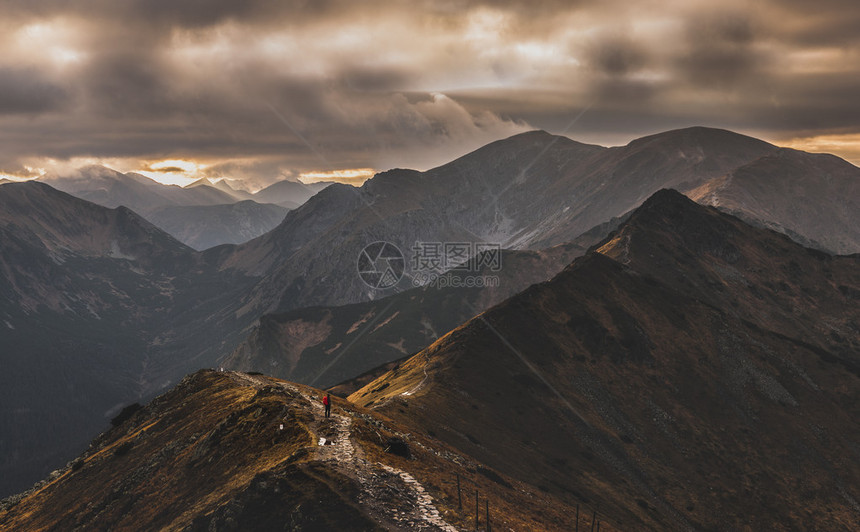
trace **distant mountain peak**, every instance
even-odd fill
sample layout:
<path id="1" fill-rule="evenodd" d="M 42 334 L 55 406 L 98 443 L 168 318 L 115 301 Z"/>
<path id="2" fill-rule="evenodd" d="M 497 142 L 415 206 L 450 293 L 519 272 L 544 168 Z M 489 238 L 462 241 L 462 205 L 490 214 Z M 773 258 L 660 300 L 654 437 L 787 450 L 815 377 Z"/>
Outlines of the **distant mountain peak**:
<path id="1" fill-rule="evenodd" d="M 693 211 L 697 214 L 701 214 L 702 210 L 702 206 L 698 204 L 683 194 L 674 189 L 664 189 L 659 190 L 650 196 L 640 207 L 635 210 L 628 223 L 634 223 L 643 218 L 652 218 L 656 215 L 663 218 L 684 212 Z"/>
<path id="2" fill-rule="evenodd" d="M 59 190 L 47 183 L 36 180 L 29 181 L 9 183 L 9 186 L 4 188 L 1 196 L 0 194 L 0 201 L 20 201 L 25 200 L 32 203 L 32 206 L 37 206 L 42 201 L 67 201 L 71 203 L 78 203 L 85 204 L 90 203 L 64 192 Z"/>
<path id="3" fill-rule="evenodd" d="M 190 188 L 198 186 L 212 186 L 213 184 L 208 178 L 204 177 L 184 186 L 183 188 Z"/>
<path id="4" fill-rule="evenodd" d="M 654 208 L 658 206 L 666 204 L 677 205 L 686 205 L 693 206 L 695 203 L 677 190 L 664 188 L 657 191 L 648 198 L 642 205 L 643 208 Z"/>
<path id="5" fill-rule="evenodd" d="M 542 129 L 535 129 L 537 130 L 532 130 L 510 136 L 506 140 L 521 138 L 546 138 L 555 137 L 558 135 L 554 135 Z"/>
<path id="6" fill-rule="evenodd" d="M 661 189 L 648 198 L 604 243 L 595 246 L 598 252 L 626 264 L 632 260 L 641 259 L 643 254 L 650 254 L 652 249 L 669 241 L 681 252 L 689 246 L 697 248 L 718 247 L 724 246 L 730 235 L 727 226 L 732 219 L 707 206 L 700 205 L 674 189 Z"/>
<path id="7" fill-rule="evenodd" d="M 0 225 L 7 223 L 15 224 L 20 232 L 26 229 L 31 235 L 41 240 L 45 249 L 52 249 L 61 254 L 74 253 L 90 256 L 111 255 L 117 246 L 138 249 L 143 245 L 149 251 L 128 254 L 143 257 L 147 254 L 174 253 L 183 253 L 190 250 L 171 236 L 161 231 L 132 210 L 122 206 L 108 208 L 95 204 L 59 190 L 46 183 L 34 181 L 5 185 L 0 194 Z"/>
<path id="8" fill-rule="evenodd" d="M 561 143 L 564 145 L 573 145 L 588 146 L 598 148 L 603 148 L 602 146 L 579 142 L 567 136 L 555 134 L 539 129 L 517 134 L 495 142 L 486 146 L 492 146 L 495 144 L 510 145 L 514 145 L 533 142 L 544 144 L 550 144 Z"/>
<path id="9" fill-rule="evenodd" d="M 776 146 L 756 138 L 729 130 L 703 126 L 692 126 L 689 127 L 666 131 L 638 138 L 630 142 L 627 146 L 631 147 L 651 145 L 656 143 L 711 146 L 716 148 L 737 149 L 742 146 L 747 146 L 751 148 L 777 150 Z"/>

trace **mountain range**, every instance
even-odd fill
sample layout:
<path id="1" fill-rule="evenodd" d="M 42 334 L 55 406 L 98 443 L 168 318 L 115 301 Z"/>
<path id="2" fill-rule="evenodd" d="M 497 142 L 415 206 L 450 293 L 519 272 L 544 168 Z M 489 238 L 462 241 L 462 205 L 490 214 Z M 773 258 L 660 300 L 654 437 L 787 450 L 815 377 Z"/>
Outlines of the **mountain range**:
<path id="1" fill-rule="evenodd" d="M 856 202 L 860 170 L 846 162 L 820 156 L 785 150 L 752 138 L 723 130 L 692 128 L 645 137 L 618 149 L 587 145 L 540 131 L 526 133 L 492 143 L 444 166 L 424 172 L 397 169 L 379 174 L 359 188 L 334 184 L 294 211 L 273 231 L 235 248 L 222 250 L 221 264 L 262 278 L 251 297 L 252 310 L 261 314 L 314 306 L 341 305 L 365 300 L 373 295 L 355 274 L 353 260 L 370 241 L 389 241 L 406 253 L 418 242 L 487 242 L 514 249 L 540 249 L 567 242 L 613 219 L 621 219 L 657 190 L 668 187 L 690 194 L 695 190 L 709 203 L 719 202 L 720 191 L 745 190 L 749 196 L 776 202 L 771 208 L 759 210 L 749 201 L 726 201 L 733 213 L 797 237 L 829 252 L 852 253 L 860 251 L 855 231 L 860 224 Z M 730 174 L 762 159 L 759 180 L 734 178 L 732 187 L 718 187 Z M 828 186 L 808 185 L 802 194 L 793 187 L 783 187 L 782 175 L 806 176 L 807 182 L 828 181 Z M 837 249 L 826 248 L 819 242 L 826 227 Z M 710 194 L 702 193 L 708 183 L 713 184 Z M 799 168 L 796 159 L 807 161 Z"/>
<path id="2" fill-rule="evenodd" d="M 240 201 L 253 199 L 253 194 L 243 189 L 235 189 L 224 179 L 213 181 L 208 178 L 201 178 L 182 188 L 191 189 L 198 187 L 211 187 L 226 193 L 235 199 Z M 290 207 L 294 207 L 298 205 L 293 205 Z"/>
<path id="3" fill-rule="evenodd" d="M 856 218 L 860 208 L 860 188 L 856 166 L 830 154 L 811 154 L 789 149 L 781 149 L 688 192 L 689 197 L 703 204 L 712 205 L 752 223 L 779 231 L 808 246 L 838 254 L 860 253 L 860 230 Z"/>
<path id="4" fill-rule="evenodd" d="M 783 149 L 720 129 L 692 128 L 647 137 L 618 148 L 595 147 L 536 131 L 494 143 L 428 173 L 400 170 L 382 173 L 359 188 L 335 184 L 327 187 L 290 212 L 275 229 L 242 245 L 221 245 L 199 253 L 169 236 L 123 206 L 105 209 L 38 183 L 8 184 L 0 186 L 2 291 L 0 338 L 7 367 L 0 420 L 3 430 L 0 494 L 18 491 L 76 453 L 122 405 L 154 396 L 198 368 L 227 364 L 326 386 L 421 350 L 467 319 L 534 283 L 545 281 L 623 222 L 650 193 L 670 185 L 759 225 L 776 229 L 808 245 L 825 243 L 855 253 L 857 168 L 837 159 Z M 410 270 L 399 285 L 382 292 L 364 285 L 356 271 L 356 259 L 367 244 L 382 240 L 392 242 L 408 255 L 416 241 L 490 243 L 509 248 L 510 268 L 499 272 L 499 289 L 412 287 Z M 96 169 L 111 197 L 155 197 L 142 176 L 116 175 Z M 185 189 L 204 203 L 227 192 L 202 184 Z M 798 331 L 787 317 L 780 334 Z M 850 330 L 834 333 L 850 342 Z"/>
<path id="5" fill-rule="evenodd" d="M 160 228 L 196 250 L 204 250 L 223 244 L 239 244 L 253 239 L 277 226 L 284 218 L 289 209 L 272 203 L 261 204 L 251 200 L 243 200 L 235 203 L 214 205 L 166 206 L 155 209 L 149 213 L 148 218 Z"/>
<path id="6" fill-rule="evenodd" d="M 106 167 L 93 165 L 84 167 L 69 175 L 50 175 L 42 177 L 38 181 L 48 184 L 57 189 L 94 203 L 110 208 L 124 206 L 144 216 L 156 208 L 171 205 L 210 205 L 231 203 L 238 200 L 234 196 L 210 185 L 201 185 L 184 188 L 176 185 L 164 185 L 145 176 L 135 173 L 122 173 Z"/>
<path id="7" fill-rule="evenodd" d="M 296 208 L 325 187 L 327 183 L 306 184 L 290 181 L 278 182 L 254 194 L 232 188 L 224 179 L 214 182 L 204 177 L 185 187 L 165 185 L 137 173 L 121 173 L 102 166 L 86 166 L 69 175 L 48 175 L 38 180 L 75 196 L 109 208 L 125 206 L 140 214 L 152 223 L 194 249 L 201 250 L 225 243 L 236 244 L 245 242 L 268 232 L 279 224 L 288 210 Z"/>
<path id="8" fill-rule="evenodd" d="M 661 191 L 644 204 L 619 231 L 550 281 L 538 284 L 479 315 L 351 395 L 349 400 L 439 439 L 500 472 L 532 484 L 570 504 L 589 501 L 621 529 L 706 530 L 786 530 L 849 529 L 857 522 L 860 473 L 856 444 L 860 435 L 860 348 L 860 256 L 836 257 L 802 247 L 774 232 L 754 228 L 715 210 L 701 207 L 673 191 Z"/>
<path id="9" fill-rule="evenodd" d="M 475 525 L 474 502 L 478 502 L 481 530 L 489 515 L 493 529 L 559 529 L 562 524 L 588 529 L 594 516 L 584 504 L 577 524 L 575 511 L 532 486 L 501 476 L 434 438 L 421 434 L 407 434 L 405 426 L 335 398 L 332 418 L 324 418 L 320 391 L 259 375 L 228 372 L 199 371 L 145 407 L 129 409 L 79 457 L 28 492 L 0 502 L 0 527 L 12 529 L 87 529 L 126 528 L 156 530 L 287 530 L 306 531 L 349 530 L 466 530 Z M 601 530 L 616 530 L 601 516 Z"/>
<path id="10" fill-rule="evenodd" d="M 666 189 L 654 194 L 612 233 L 549 280 L 538 283 L 482 312 L 356 391 L 346 400 L 334 398 L 333 418 L 323 417 L 322 391 L 252 373 L 200 371 L 149 404 L 125 409 L 85 452 L 29 491 L 0 504 L 0 525 L 11 528 L 134 527 L 192 530 L 292 528 L 298 530 L 458 530 L 491 527 L 498 529 L 587 530 L 599 520 L 600 530 L 794 530 L 849 529 L 857 522 L 860 479 L 856 445 L 860 430 L 860 310 L 860 256 L 835 256 L 803 246 L 774 231 L 754 226 Z"/>
<path id="11" fill-rule="evenodd" d="M 662 186 L 674 186 L 704 204 L 715 205 L 753 224 L 783 232 L 803 244 L 832 252 L 850 253 L 860 250 L 859 226 L 860 169 L 836 157 L 779 148 L 755 139 L 722 130 L 691 128 L 646 137 L 619 148 L 602 148 L 539 132 L 525 133 L 487 146 L 449 164 L 424 173 L 401 170 L 381 174 L 358 189 L 336 184 L 288 216 L 276 230 L 245 245 L 225 250 L 224 263 L 261 277 L 250 298 L 251 312 L 264 314 L 256 331 L 225 363 L 246 370 L 264 371 L 283 378 L 302 380 L 316 374 L 312 363 L 305 372 L 295 373 L 302 352 L 321 360 L 336 358 L 344 345 L 354 352 L 373 352 L 373 362 L 389 362 L 426 346 L 433 340 L 420 331 L 445 330 L 455 322 L 485 309 L 457 291 L 460 312 L 442 304 L 442 294 L 432 303 L 424 296 L 397 294 L 397 304 L 384 299 L 347 306 L 377 296 L 355 274 L 352 260 L 369 241 L 384 240 L 396 243 L 407 257 L 415 242 L 497 242 L 501 246 L 541 247 L 564 244 L 578 237 L 579 254 L 613 230 L 645 197 Z M 367 314 L 379 320 L 379 312 L 387 307 L 395 321 L 386 321 L 369 336 L 386 338 L 371 349 L 362 348 L 369 339 L 350 340 L 351 325 Z M 408 274 L 400 286 L 383 294 L 409 289 Z M 526 284 L 514 284 L 517 291 L 540 279 L 530 277 Z M 337 359 L 331 370 L 357 356 Z M 426 327 L 427 322 L 445 323 L 445 327 Z M 413 321 L 401 327 L 407 315 Z"/>
<path id="12" fill-rule="evenodd" d="M 0 440 L 0 489 L 5 493 L 35 481 L 54 464 L 76 452 L 101 428 L 114 409 L 177 382 L 182 375 L 216 358 L 222 347 L 212 339 L 224 337 L 217 325 L 226 319 L 232 323 L 231 306 L 249 286 L 249 282 L 205 262 L 205 258 L 123 206 L 111 210 L 74 197 L 40 182 L 4 184 L 0 189 L 0 353 L 5 370 L 0 377 L 0 424 L 3 428 Z"/>
<path id="13" fill-rule="evenodd" d="M 377 300 L 334 307 L 313 307 L 261 316 L 259 325 L 235 351 L 220 362 L 226 367 L 244 371 L 262 371 L 271 376 L 322 387 L 332 386 L 383 365 L 419 351 L 447 332 L 476 314 L 537 282 L 548 280 L 584 251 L 584 247 L 571 243 L 539 251 L 503 251 L 499 272 L 486 268 L 475 272 L 462 268 L 448 271 L 432 284 L 415 288 Z M 470 286 L 469 279 L 480 279 L 479 286 Z"/>
<path id="14" fill-rule="evenodd" d="M 260 190 L 253 195 L 253 199 L 261 203 L 270 203 L 280 205 L 292 209 L 297 207 L 304 203 L 317 193 L 330 185 L 330 183 L 322 182 L 307 184 L 289 180 L 281 180 Z"/>

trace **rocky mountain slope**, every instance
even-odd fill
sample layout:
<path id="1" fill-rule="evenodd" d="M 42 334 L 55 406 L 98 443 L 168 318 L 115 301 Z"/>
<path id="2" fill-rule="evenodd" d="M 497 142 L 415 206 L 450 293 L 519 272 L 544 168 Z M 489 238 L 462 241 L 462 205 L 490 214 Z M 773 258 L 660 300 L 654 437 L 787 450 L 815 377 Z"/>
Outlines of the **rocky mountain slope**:
<path id="1" fill-rule="evenodd" d="M 202 250 L 223 244 L 240 244 L 262 235 L 277 227 L 284 218 L 289 209 L 273 204 L 261 204 L 251 200 L 245 200 L 230 204 L 197 206 L 166 206 L 151 211 L 147 217 L 154 224 L 196 250 Z"/>
<path id="2" fill-rule="evenodd" d="M 306 184 L 294 181 L 286 180 L 281 180 L 260 190 L 253 195 L 253 199 L 261 203 L 268 203 L 280 205 L 291 209 L 295 208 L 304 203 L 321 190 L 327 187 L 330 183 L 322 183 Z"/>
<path id="3" fill-rule="evenodd" d="M 850 529 L 860 520 L 860 472 L 856 443 L 860 437 L 860 291 L 860 256 L 836 257 L 804 248 L 780 234 L 748 226 L 740 220 L 696 204 L 675 192 L 663 191 L 651 198 L 609 239 L 547 283 L 536 285 L 483 313 L 351 395 L 349 400 L 436 437 L 504 474 L 535 485 L 567 503 L 589 501 L 621 529 L 702 530 L 795 530 Z"/>
<path id="4" fill-rule="evenodd" d="M 322 416 L 321 391 L 257 374 L 199 371 L 144 408 L 126 408 L 83 454 L 27 492 L 0 503 L 0 527 L 13 529 L 134 528 L 177 530 L 246 529 L 338 530 L 459 530 L 492 528 L 498 530 L 590 530 L 621 530 L 795 530 L 850 529 L 857 522 L 860 475 L 856 453 L 860 414 L 859 256 L 836 257 L 802 247 L 781 234 L 757 228 L 670 191 L 660 191 L 642 205 L 613 234 L 550 281 L 536 285 L 486 311 L 343 400 L 335 398 L 332 418 Z"/>
<path id="5" fill-rule="evenodd" d="M 354 259 L 368 243 L 379 240 L 391 242 L 403 251 L 409 264 L 409 251 L 416 242 L 492 242 L 507 248 L 540 249 L 569 241 L 596 226 L 629 213 L 660 188 L 671 187 L 715 203 L 727 175 L 735 171 L 738 175 L 768 166 L 767 161 L 782 152 L 777 147 L 743 135 L 707 128 L 692 128 L 653 135 L 614 149 L 588 145 L 538 131 L 518 135 L 486 146 L 448 164 L 425 172 L 398 169 L 379 174 L 359 188 L 333 184 L 288 215 L 277 229 L 242 246 L 220 252 L 221 265 L 262 277 L 247 307 L 261 314 L 305 307 L 342 305 L 388 294 L 369 291 L 354 273 Z M 788 163 L 762 172 L 756 180 L 733 178 L 734 186 L 758 202 L 726 202 L 734 212 L 808 242 L 832 242 L 839 251 L 860 251 L 852 244 L 859 211 L 847 199 L 834 198 L 833 190 L 856 191 L 860 170 L 843 161 L 836 172 L 832 159 L 792 151 L 804 164 Z M 790 170 L 805 186 L 802 194 L 781 185 L 783 170 Z M 795 216 L 799 210 L 817 215 Z M 839 208 L 828 211 L 833 200 Z M 829 179 L 829 186 L 816 185 Z"/>
<path id="6" fill-rule="evenodd" d="M 320 391 L 258 375 L 201 371 L 183 380 L 177 387 L 139 410 L 126 410 L 116 427 L 97 438 L 82 455 L 25 494 L 0 503 L 0 528 L 24 530 L 114 529 L 181 530 L 287 530 L 304 531 L 355 530 L 433 530 L 451 532 L 474 527 L 476 502 L 478 507 L 478 526 L 485 530 L 488 516 L 493 530 L 557 530 L 593 526 L 585 506 L 576 524 L 576 510 L 533 487 L 507 478 L 425 434 L 406 432 L 402 425 L 335 398 L 331 418 L 324 418 Z M 615 530 L 603 519 L 601 530 Z M 462 486 L 458 499 L 458 475 Z"/>
<path id="7" fill-rule="evenodd" d="M 199 186 L 212 187 L 226 193 L 232 197 L 237 201 L 249 200 L 253 199 L 253 194 L 245 190 L 232 188 L 224 179 L 213 181 L 207 178 L 202 178 L 184 187 L 187 189 L 193 188 Z"/>
<path id="8" fill-rule="evenodd" d="M 164 185 L 142 175 L 134 173 L 123 173 L 101 166 L 89 166 L 77 170 L 73 175 L 49 176 L 38 179 L 57 189 L 94 203 L 111 208 L 124 206 L 144 216 L 148 215 L 152 210 L 169 205 L 211 205 L 231 203 L 237 201 L 233 196 L 212 186 L 204 185 L 194 187 L 184 188 L 174 185 Z"/>
<path id="9" fill-rule="evenodd" d="M 155 225 L 187 245 L 199 250 L 223 244 L 236 244 L 246 242 L 271 230 L 281 222 L 288 209 L 296 208 L 323 187 L 286 182 L 292 193 L 277 194 L 282 188 L 277 183 L 255 195 L 241 190 L 235 190 L 222 180 L 214 183 L 205 177 L 185 187 L 162 184 L 139 174 L 118 172 L 102 166 L 87 166 L 70 175 L 44 177 L 38 180 L 80 198 L 110 208 L 124 206 L 138 213 Z M 290 198 L 302 200 L 293 202 Z"/>
<path id="10" fill-rule="evenodd" d="M 202 365 L 210 365 L 239 325 L 231 311 L 250 284 L 250 279 L 219 271 L 203 257 L 126 208 L 108 209 L 79 199 L 37 182 L 2 185 L 0 192 L 0 340 L 3 370 L 0 374 L 0 493 L 7 494 L 31 484 L 61 460 L 68 459 L 102 428 L 113 410 L 142 396 L 148 397 Z"/>
<path id="11" fill-rule="evenodd" d="M 385 364 L 415 353 L 434 342 L 442 335 L 489 307 L 536 283 L 548 280 L 586 250 L 578 244 L 571 243 L 539 251 L 504 251 L 498 272 L 486 267 L 479 271 L 460 269 L 449 271 L 433 284 L 412 289 L 381 299 L 337 307 L 316 307 L 300 309 L 280 314 L 264 315 L 251 335 L 231 355 L 220 362 L 223 367 L 245 371 L 261 371 L 276 377 L 323 387 L 333 385 Z M 469 286 L 479 279 L 481 286 Z"/>
<path id="12" fill-rule="evenodd" d="M 837 198 L 833 191 L 856 189 L 856 169 L 829 158 L 782 150 L 754 139 L 719 130 L 695 128 L 654 135 L 618 148 L 593 147 L 537 131 L 494 143 L 447 165 L 424 173 L 402 170 L 383 173 L 359 188 L 331 184 L 287 216 L 276 229 L 241 246 L 223 245 L 197 254 L 123 208 L 95 209 L 64 194 L 31 187 L 27 201 L 16 184 L 1 185 L 0 196 L 8 196 L 3 213 L 0 257 L 6 273 L 0 281 L 0 335 L 8 367 L 2 417 L 5 466 L 29 472 L 17 478 L 5 469 L 1 479 L 21 486 L 91 436 L 114 408 L 142 394 L 147 398 L 196 368 L 209 366 L 235 349 L 262 315 L 359 302 L 369 305 L 362 316 L 349 314 L 365 309 L 332 310 L 333 331 L 323 342 L 309 344 L 306 361 L 323 359 L 317 347 L 340 354 L 352 325 L 368 312 L 384 317 L 377 332 L 364 335 L 353 347 L 386 350 L 385 361 L 433 339 L 422 332 L 401 334 L 422 319 L 421 304 L 446 314 L 436 332 L 466 315 L 458 295 L 445 299 L 417 299 L 389 322 L 388 311 L 372 302 L 407 288 L 403 285 L 382 293 L 363 284 L 356 272 L 357 255 L 370 241 L 393 241 L 408 256 L 415 242 L 487 242 L 534 248 L 574 239 L 585 227 L 608 232 L 656 187 L 669 183 L 714 202 L 709 185 L 741 195 L 732 210 L 743 215 L 744 204 L 771 217 L 757 222 L 789 232 L 796 238 L 850 246 L 857 213 L 849 197 Z M 141 176 L 92 167 L 80 176 L 96 199 L 179 202 L 172 194 L 193 194 L 201 206 L 228 193 L 205 185 L 188 190 L 160 185 Z M 791 173 L 786 183 L 810 183 L 800 195 L 772 184 L 779 175 Z M 817 221 L 803 224 L 815 230 L 807 237 L 783 218 Z M 82 389 L 82 406 L 66 399 Z M 772 173 L 753 180 L 759 166 Z M 773 167 L 767 160 L 794 157 Z M 471 294 L 464 301 L 482 301 L 483 295 Z M 804 193 L 803 209 L 791 207 Z M 81 418 L 65 417 L 73 409 Z"/>
<path id="13" fill-rule="evenodd" d="M 782 149 L 745 165 L 718 179 L 713 180 L 689 192 L 688 196 L 702 204 L 715 206 L 754 224 L 765 226 L 787 234 L 795 240 L 808 246 L 839 254 L 860 253 L 860 224 L 857 217 L 860 212 L 860 169 L 837 157 L 826 154 L 811 154 L 789 149 Z"/>

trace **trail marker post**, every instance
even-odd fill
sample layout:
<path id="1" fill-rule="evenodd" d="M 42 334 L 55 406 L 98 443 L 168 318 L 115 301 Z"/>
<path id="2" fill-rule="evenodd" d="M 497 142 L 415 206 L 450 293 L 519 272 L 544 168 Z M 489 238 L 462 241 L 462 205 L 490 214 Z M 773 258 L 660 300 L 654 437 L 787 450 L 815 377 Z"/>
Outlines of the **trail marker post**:
<path id="1" fill-rule="evenodd" d="M 476 507 L 475 505 L 476 510 L 475 517 L 475 528 L 476 532 L 478 530 L 479 522 L 479 504 L 478 491 L 476 488 L 475 493 L 475 501 Z"/>

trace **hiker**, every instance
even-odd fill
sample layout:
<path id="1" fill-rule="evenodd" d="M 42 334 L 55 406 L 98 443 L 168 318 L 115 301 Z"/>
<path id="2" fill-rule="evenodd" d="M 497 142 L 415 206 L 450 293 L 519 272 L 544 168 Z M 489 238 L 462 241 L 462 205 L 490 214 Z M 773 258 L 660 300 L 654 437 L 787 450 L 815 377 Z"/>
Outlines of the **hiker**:
<path id="1" fill-rule="evenodd" d="M 326 418 L 330 417 L 330 413 L 331 405 L 330 395 L 327 393 L 325 397 L 323 399 L 323 403 L 325 407 L 325 416 Z"/>

